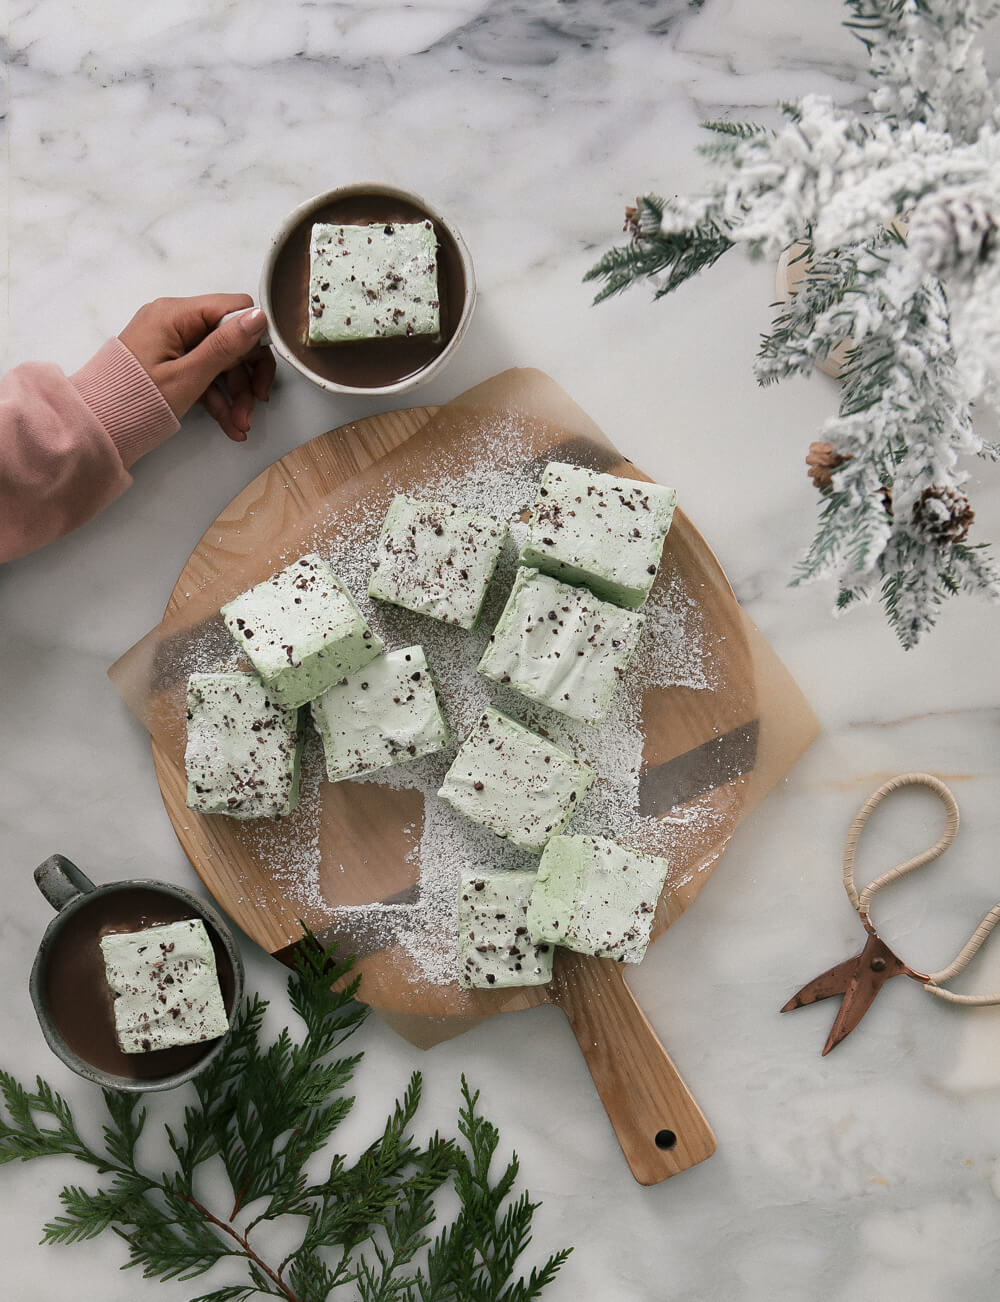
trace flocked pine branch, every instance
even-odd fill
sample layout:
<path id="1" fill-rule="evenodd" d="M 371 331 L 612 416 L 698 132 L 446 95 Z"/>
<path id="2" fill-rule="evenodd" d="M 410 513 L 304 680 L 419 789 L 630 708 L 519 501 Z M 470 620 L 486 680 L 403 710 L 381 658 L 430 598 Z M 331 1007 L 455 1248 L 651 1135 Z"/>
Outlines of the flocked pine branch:
<path id="1" fill-rule="evenodd" d="M 989 76 L 977 38 L 984 25 L 998 13 L 998 4 L 950 0 L 845 0 L 851 16 L 845 24 L 864 43 L 869 54 L 875 87 L 870 98 L 874 111 L 896 121 L 923 122 L 951 133 L 957 141 L 972 142 L 995 110 Z"/>
<path id="2" fill-rule="evenodd" d="M 1000 405 L 1000 104 L 977 38 L 1000 5 L 977 0 L 846 0 L 848 26 L 867 48 L 872 78 L 869 108 L 858 114 L 815 95 L 781 107 L 783 124 L 773 132 L 752 124 L 708 122 L 713 181 L 701 195 L 671 199 L 641 198 L 627 212 L 628 246 L 608 252 L 587 276 L 602 283 L 598 300 L 648 278 L 659 298 L 739 244 L 753 256 L 787 257 L 802 274 L 793 297 L 778 306 L 755 365 L 759 383 L 768 384 L 836 361 L 843 377 L 839 410 L 809 448 L 810 473 L 823 498 L 815 537 L 800 566 L 797 582 L 832 579 L 838 584 L 837 609 L 878 597 L 904 646 L 913 646 L 934 623 L 943 600 L 960 591 L 1000 600 L 1000 573 L 985 547 L 967 540 L 974 513 L 964 491 L 968 457 L 997 457 L 972 426 L 972 403 Z"/>
<path id="3" fill-rule="evenodd" d="M 58 1154 L 72 1156 L 105 1179 L 98 1189 L 70 1186 L 61 1192 L 62 1211 L 45 1226 L 43 1242 L 71 1245 L 111 1230 L 123 1238 L 131 1265 L 149 1279 L 193 1280 L 228 1260 L 242 1263 L 246 1279 L 201 1294 L 191 1302 L 244 1302 L 259 1295 L 303 1302 L 527 1302 L 538 1297 L 562 1266 L 569 1250 L 556 1252 L 526 1277 L 516 1275 L 518 1261 L 528 1244 L 536 1204 L 514 1193 L 516 1157 L 495 1177 L 492 1170 L 499 1134 L 477 1111 L 478 1098 L 463 1079 L 458 1137 L 419 1141 L 410 1133 L 421 1095 L 420 1075 L 414 1073 L 379 1135 L 354 1162 L 337 1153 L 317 1181 L 312 1168 L 354 1102 L 345 1092 L 361 1057 L 338 1052 L 366 1015 L 349 968 L 307 936 L 289 984 L 290 1000 L 305 1029 L 297 1042 L 286 1029 L 270 1044 L 263 1043 L 262 1024 L 267 1004 L 256 996 L 241 1006 L 227 1047 L 195 1080 L 196 1102 L 185 1109 L 182 1126 L 166 1130 L 174 1169 L 156 1173 L 143 1168 L 136 1151 L 148 1117 L 138 1095 L 104 1091 L 108 1119 L 100 1146 L 92 1146 L 79 1132 L 68 1104 L 41 1079 L 32 1090 L 0 1071 L 0 1164 Z M 295 1247 L 280 1260 L 267 1260 L 259 1246 L 258 1228 L 283 1218 L 300 1227 Z M 206 1165 L 225 1177 L 230 1190 L 224 1206 L 211 1206 L 200 1187 Z M 439 1190 L 457 1193 L 458 1213 L 432 1239 Z"/>
<path id="4" fill-rule="evenodd" d="M 626 213 L 626 229 L 634 235 L 630 244 L 609 250 L 595 267 L 587 273 L 586 280 L 603 279 L 604 283 L 595 298 L 598 302 L 626 288 L 640 278 L 657 278 L 656 297 L 661 297 L 699 271 L 709 267 L 731 247 L 733 242 L 713 219 L 708 219 L 680 233 L 663 229 L 665 202 L 657 196 L 649 195 L 638 198 L 636 208 L 629 208 Z"/>

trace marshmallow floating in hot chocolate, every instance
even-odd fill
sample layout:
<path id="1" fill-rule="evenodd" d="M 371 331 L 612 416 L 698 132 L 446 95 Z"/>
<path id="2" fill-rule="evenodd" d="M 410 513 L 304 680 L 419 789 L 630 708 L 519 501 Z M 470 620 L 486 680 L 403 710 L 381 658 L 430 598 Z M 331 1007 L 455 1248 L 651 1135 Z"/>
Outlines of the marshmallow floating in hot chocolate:
<path id="1" fill-rule="evenodd" d="M 189 919 L 126 933 L 106 933 L 100 941 L 108 983 L 115 997 L 113 1006 L 116 1035 L 124 1053 L 142 1053 L 203 1042 L 224 1034 L 228 1028 L 228 1019 L 222 997 L 212 945 L 204 924 L 200 919 Z"/>
<path id="2" fill-rule="evenodd" d="M 440 334 L 440 304 L 437 273 L 437 239 L 430 219 L 417 222 L 393 222 L 359 225 L 315 223 L 311 231 L 308 330 L 309 345 L 333 345 L 380 338 L 421 336 L 436 337 Z"/>

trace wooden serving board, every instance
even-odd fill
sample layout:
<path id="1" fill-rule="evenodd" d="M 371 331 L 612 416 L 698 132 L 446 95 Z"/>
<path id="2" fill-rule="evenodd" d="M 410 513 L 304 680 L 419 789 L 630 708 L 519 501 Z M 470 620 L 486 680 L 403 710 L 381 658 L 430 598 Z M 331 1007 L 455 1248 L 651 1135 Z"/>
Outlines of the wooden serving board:
<path id="1" fill-rule="evenodd" d="M 153 756 L 163 799 L 181 844 L 208 890 L 239 926 L 268 951 L 288 961 L 305 923 L 324 939 L 336 938 L 359 957 L 360 997 L 409 1040 L 427 1047 L 494 1015 L 551 1002 L 564 1008 L 633 1172 L 640 1183 L 653 1184 L 704 1159 L 715 1150 L 713 1133 L 628 990 L 621 965 L 560 951 L 551 985 L 502 991 L 469 991 L 420 977 L 404 946 L 375 940 L 345 922 L 331 929 L 327 906 L 311 912 L 268 867 L 283 827 L 194 815 L 185 807 L 183 675 L 175 648 L 215 632 L 220 604 L 312 547 L 319 521 L 326 540 L 366 502 L 388 502 L 392 492 L 417 489 L 430 467 L 467 467 L 488 454 L 487 432 L 504 420 L 508 444 L 513 429 L 525 465 L 552 459 L 579 462 L 620 475 L 644 479 L 552 381 L 537 371 L 512 371 L 485 383 L 445 407 L 408 409 L 361 420 L 320 435 L 282 458 L 246 487 L 217 517 L 192 553 L 170 597 L 163 624 L 114 666 L 110 676 L 153 733 Z M 769 680 L 768 695 L 782 697 L 780 719 L 792 718 L 799 706 L 807 723 L 775 750 L 782 723 L 762 725 L 757 689 L 762 643 L 740 611 L 718 562 L 692 524 L 679 510 L 666 543 L 659 582 L 679 576 L 697 596 L 714 685 L 710 690 L 652 689 L 643 701 L 644 767 L 639 794 L 643 813 L 675 817 L 696 800 L 713 811 L 673 853 L 674 870 L 656 911 L 653 938 L 660 936 L 698 894 L 757 789 L 779 777 L 813 736 L 812 716 L 799 697 L 788 714 L 791 679 Z M 324 906 L 406 901 L 419 891 L 417 855 L 424 804 L 421 793 L 368 783 L 323 783 L 319 824 L 320 880 Z"/>

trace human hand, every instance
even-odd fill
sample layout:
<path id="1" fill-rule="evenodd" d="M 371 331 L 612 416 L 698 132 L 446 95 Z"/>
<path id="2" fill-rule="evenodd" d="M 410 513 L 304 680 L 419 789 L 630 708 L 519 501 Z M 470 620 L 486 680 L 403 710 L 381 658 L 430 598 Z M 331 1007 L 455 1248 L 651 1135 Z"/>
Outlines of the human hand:
<path id="1" fill-rule="evenodd" d="M 145 370 L 179 420 L 199 399 L 227 436 L 234 441 L 244 441 L 251 424 L 254 402 L 268 400 L 275 371 L 274 355 L 260 341 L 267 323 L 263 311 L 256 309 L 249 295 L 220 293 L 188 298 L 160 298 L 141 307 L 119 336 Z M 234 312 L 240 314 L 220 324 L 224 316 Z"/>

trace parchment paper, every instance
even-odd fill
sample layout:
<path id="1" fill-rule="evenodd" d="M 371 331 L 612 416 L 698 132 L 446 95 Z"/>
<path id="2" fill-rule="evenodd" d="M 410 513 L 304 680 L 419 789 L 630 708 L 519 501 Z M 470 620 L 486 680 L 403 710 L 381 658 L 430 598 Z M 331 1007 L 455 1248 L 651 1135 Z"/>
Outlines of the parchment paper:
<path id="1" fill-rule="evenodd" d="M 457 986 L 426 988 L 407 971 L 406 953 L 339 924 L 331 930 L 325 910 L 311 917 L 268 872 L 268 845 L 277 846 L 283 829 L 193 814 L 183 808 L 186 676 L 210 654 L 233 655 L 233 645 L 217 611 L 223 603 L 321 543 L 329 555 L 361 511 L 382 512 L 396 491 L 420 492 L 421 482 L 485 465 L 499 434 L 521 465 L 540 468 L 548 460 L 566 460 L 642 479 L 586 415 L 550 378 L 535 370 L 513 370 L 493 378 L 439 409 L 413 409 L 353 423 L 309 442 L 268 469 L 228 506 L 198 544 L 170 599 L 163 621 L 112 666 L 109 675 L 128 706 L 151 732 L 161 788 L 178 836 L 209 890 L 240 926 L 272 952 L 286 957 L 304 923 L 358 951 L 363 973 L 362 994 L 415 1043 L 443 1038 L 433 1023 L 446 1016 L 458 1023 L 541 1001 L 536 991 L 459 992 Z M 725 661 L 725 682 L 706 709 L 705 694 L 678 688 L 646 694 L 643 707 L 644 771 L 639 794 L 643 813 L 665 815 L 705 795 L 719 804 L 720 825 L 688 846 L 691 872 L 660 900 L 653 935 L 659 936 L 696 896 L 737 824 L 788 770 L 818 732 L 815 717 L 790 675 L 737 605 L 718 563 L 680 511 L 664 551 L 661 580 L 678 573 L 697 579 L 712 643 Z M 421 793 L 365 783 L 324 784 L 320 840 L 323 863 L 337 864 L 321 880 L 326 905 L 413 900 L 418 889 L 414 852 L 422 816 Z"/>

